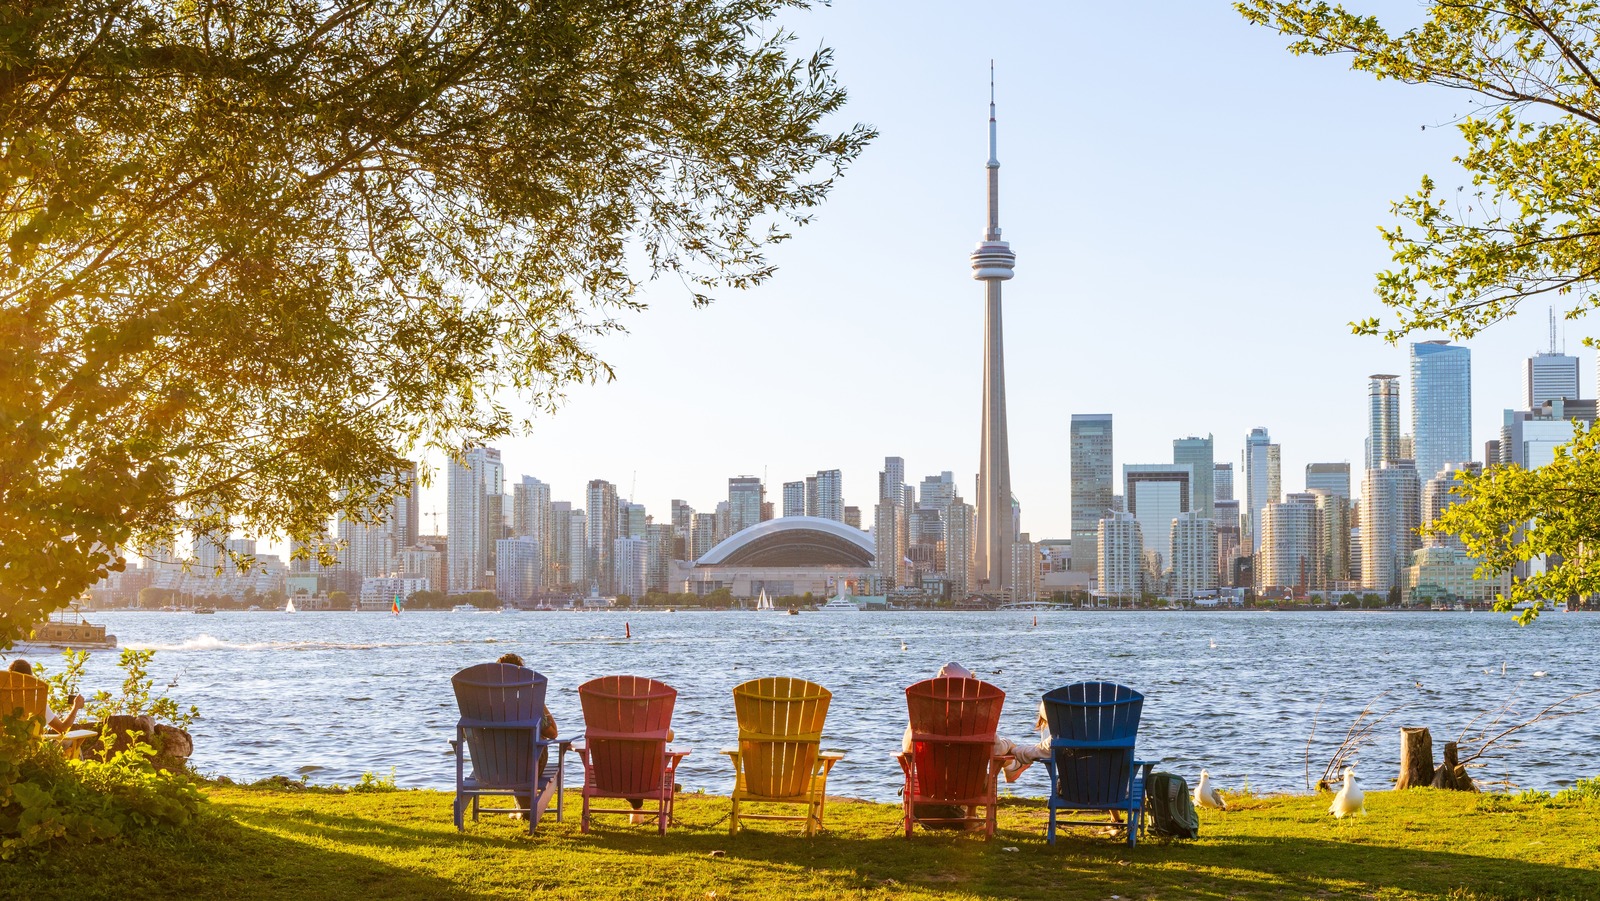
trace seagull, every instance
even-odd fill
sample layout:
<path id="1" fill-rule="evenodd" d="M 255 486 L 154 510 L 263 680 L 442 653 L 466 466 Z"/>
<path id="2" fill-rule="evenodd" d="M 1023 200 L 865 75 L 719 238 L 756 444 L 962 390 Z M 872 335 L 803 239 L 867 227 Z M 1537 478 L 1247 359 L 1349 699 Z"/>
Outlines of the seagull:
<path id="1" fill-rule="evenodd" d="M 902 652 L 908 651 L 908 645 L 902 638 L 900 648 Z"/>
<path id="2" fill-rule="evenodd" d="M 1344 784 L 1333 800 L 1328 811 L 1336 818 L 1342 818 L 1346 816 L 1359 813 L 1364 815 L 1364 794 L 1355 784 L 1356 778 L 1354 769 L 1348 767 L 1343 770 Z"/>
<path id="3" fill-rule="evenodd" d="M 1212 649 L 1217 649 L 1217 644 L 1214 638 L 1209 639 L 1209 647 Z"/>
<path id="4" fill-rule="evenodd" d="M 1531 675 L 1535 678 L 1541 678 L 1547 676 L 1548 672 L 1542 671 L 1536 671 Z"/>
<path id="5" fill-rule="evenodd" d="M 1198 782 L 1193 792 L 1193 800 L 1198 807 L 1208 807 L 1225 810 L 1227 806 L 1219 791 L 1209 782 L 1209 772 L 1203 769 Z"/>

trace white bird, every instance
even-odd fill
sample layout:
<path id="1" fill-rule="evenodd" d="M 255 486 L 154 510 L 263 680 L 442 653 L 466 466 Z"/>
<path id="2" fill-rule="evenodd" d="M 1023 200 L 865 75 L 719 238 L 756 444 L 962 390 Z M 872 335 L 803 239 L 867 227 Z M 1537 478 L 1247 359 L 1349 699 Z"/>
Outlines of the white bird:
<path id="1" fill-rule="evenodd" d="M 1210 783 L 1208 771 L 1202 770 L 1198 783 L 1193 792 L 1193 800 L 1197 807 L 1208 807 L 1225 810 L 1227 806 L 1219 791 Z"/>
<path id="2" fill-rule="evenodd" d="M 1531 675 L 1535 678 L 1542 678 L 1548 675 L 1548 672 L 1542 671 L 1536 671 Z"/>
<path id="3" fill-rule="evenodd" d="M 906 642 L 902 639 L 900 648 L 902 652 L 903 652 L 908 650 L 908 646 Z"/>
<path id="4" fill-rule="evenodd" d="M 1364 794 L 1355 784 L 1356 778 L 1354 769 L 1346 767 L 1343 771 L 1343 786 L 1334 798 L 1328 811 L 1336 818 L 1342 818 L 1346 816 L 1359 813 L 1364 815 Z"/>
<path id="5" fill-rule="evenodd" d="M 1209 640 L 1209 647 L 1212 649 L 1218 648 L 1214 638 Z"/>

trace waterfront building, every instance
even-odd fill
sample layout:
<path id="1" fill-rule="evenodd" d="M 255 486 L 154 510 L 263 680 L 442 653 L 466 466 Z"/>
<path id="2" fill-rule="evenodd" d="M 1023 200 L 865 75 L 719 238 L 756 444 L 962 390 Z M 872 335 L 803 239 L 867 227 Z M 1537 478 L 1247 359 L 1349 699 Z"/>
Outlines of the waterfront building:
<path id="1" fill-rule="evenodd" d="M 1411 409 L 1416 471 L 1422 478 L 1431 478 L 1447 464 L 1471 459 L 1471 356 L 1468 348 L 1439 340 L 1411 344 L 1410 352 L 1412 384 Z"/>
<path id="2" fill-rule="evenodd" d="M 692 522 L 695 512 L 692 506 L 680 499 L 672 499 L 671 504 L 671 521 L 673 526 L 679 529 L 688 530 L 692 528 Z"/>
<path id="3" fill-rule="evenodd" d="M 1384 594 L 1402 582 L 1404 570 L 1410 565 L 1412 552 L 1420 545 L 1417 533 L 1420 503 L 1420 483 L 1414 463 L 1409 460 L 1383 463 L 1381 468 L 1368 470 L 1362 491 L 1361 528 L 1362 561 L 1361 578 L 1364 588 Z"/>
<path id="4" fill-rule="evenodd" d="M 1243 554 L 1241 524 L 1240 503 L 1237 499 L 1217 500 L 1214 507 L 1217 536 L 1217 547 L 1218 585 L 1224 587 L 1234 587 L 1233 574 L 1236 565 L 1235 561 Z"/>
<path id="5" fill-rule="evenodd" d="M 1098 565 L 1097 539 L 1100 520 L 1113 509 L 1114 483 L 1113 456 L 1113 420 L 1111 414 L 1072 414 L 1070 425 L 1070 487 L 1072 552 L 1071 569 L 1083 572 L 1095 572 Z"/>
<path id="6" fill-rule="evenodd" d="M 1215 521 L 1195 511 L 1182 513 L 1173 519 L 1170 527 L 1171 571 L 1172 595 L 1180 599 L 1189 599 L 1215 593 L 1218 586 L 1218 529 Z"/>
<path id="7" fill-rule="evenodd" d="M 1012 602 L 1032 602 L 1038 599 L 1038 572 L 1040 556 L 1037 546 L 1031 541 L 1028 533 L 1020 533 L 1011 546 L 1010 573 L 1005 581 L 1008 586 L 1006 597 Z"/>
<path id="8" fill-rule="evenodd" d="M 1102 518 L 1098 526 L 1097 543 L 1099 556 L 1097 568 L 1097 595 L 1104 598 L 1125 599 L 1139 599 L 1142 589 L 1142 574 L 1144 558 L 1143 540 L 1139 522 L 1132 514 L 1118 512 Z"/>
<path id="9" fill-rule="evenodd" d="M 412 547 L 401 549 L 397 556 L 397 569 L 402 576 L 427 580 L 429 591 L 445 585 L 445 560 L 446 552 L 438 547 L 420 543 Z M 448 542 L 445 537 L 441 536 L 437 538 L 441 542 Z"/>
<path id="10" fill-rule="evenodd" d="M 992 72 L 989 126 L 989 158 L 986 165 L 987 183 L 987 223 L 984 237 L 970 257 L 974 277 L 985 285 L 984 348 L 981 432 L 977 495 L 976 549 L 972 577 L 981 590 L 1003 594 L 1010 556 L 1009 548 L 1016 534 L 1010 475 L 1003 347 L 1002 283 L 1012 278 L 1016 257 L 1002 236 L 999 220 L 999 168 Z"/>
<path id="11" fill-rule="evenodd" d="M 396 598 L 403 603 L 417 592 L 432 590 L 433 585 L 426 577 L 410 575 L 393 575 L 389 576 L 367 577 L 362 580 L 357 602 L 362 611 L 391 610 Z"/>
<path id="12" fill-rule="evenodd" d="M 829 597 L 846 584 L 862 587 L 875 583 L 880 575 L 875 563 L 875 544 L 865 532 L 831 519 L 816 517 L 784 517 L 758 524 L 724 540 L 691 563 L 673 563 L 673 584 L 686 585 L 689 592 L 701 595 L 726 587 L 736 598 L 753 599 L 764 590 L 771 598 L 810 594 L 819 599 Z"/>
<path id="13" fill-rule="evenodd" d="M 880 585 L 887 591 L 903 584 L 905 549 L 900 537 L 904 534 L 904 507 L 890 498 L 883 498 L 875 507 L 873 539 Z"/>
<path id="14" fill-rule="evenodd" d="M 1318 514 L 1317 526 L 1319 533 L 1316 544 L 1319 557 L 1317 588 L 1335 588 L 1338 584 L 1353 582 L 1350 567 L 1351 506 L 1348 497 L 1321 488 L 1307 491 L 1314 496 Z"/>
<path id="15" fill-rule="evenodd" d="M 670 587 L 671 560 L 682 559 L 677 553 L 677 527 L 667 524 L 652 523 L 648 527 L 646 540 L 648 551 L 645 586 L 647 592 L 667 592 Z"/>
<path id="16" fill-rule="evenodd" d="M 553 550 L 545 545 L 550 544 L 551 514 L 551 487 L 535 477 L 524 475 L 513 487 L 513 513 L 512 536 L 517 537 L 529 537 L 539 542 L 547 559 Z"/>
<path id="17" fill-rule="evenodd" d="M 1245 504 L 1242 510 L 1244 532 L 1250 536 L 1249 542 L 1252 553 L 1260 548 L 1260 513 L 1266 504 L 1278 502 L 1281 495 L 1281 459 L 1279 446 L 1273 443 L 1266 427 L 1256 427 L 1246 436 L 1242 459 L 1242 473 L 1245 484 Z"/>
<path id="18" fill-rule="evenodd" d="M 1391 374 L 1374 374 L 1369 376 L 1368 397 L 1368 436 L 1366 444 L 1366 469 L 1378 469 L 1386 462 L 1391 462 L 1401 459 L 1401 439 L 1399 385 L 1399 376 Z"/>
<path id="19" fill-rule="evenodd" d="M 814 509 L 814 494 L 815 478 L 806 480 L 784 482 L 782 488 L 782 516 L 786 517 L 807 515 L 807 489 L 808 481 L 813 487 L 813 500 L 812 509 Z"/>
<path id="20" fill-rule="evenodd" d="M 1169 535 L 1171 522 L 1180 514 L 1192 510 L 1192 467 L 1188 464 L 1124 464 L 1123 469 L 1128 512 L 1139 521 L 1145 542 L 1144 551 L 1156 553 L 1162 562 L 1162 572 L 1170 564 L 1171 552 L 1162 539 Z"/>
<path id="21" fill-rule="evenodd" d="M 1262 544 L 1254 559 L 1254 575 L 1258 593 L 1265 594 L 1279 590 L 1290 591 L 1294 597 L 1305 597 L 1310 590 L 1319 588 L 1317 569 L 1319 560 L 1317 510 L 1314 497 L 1308 504 L 1303 496 L 1292 496 L 1283 502 L 1267 504 L 1263 509 L 1261 520 Z"/>
<path id="22" fill-rule="evenodd" d="M 1558 399 L 1544 403 L 1538 410 L 1522 411 L 1506 410 L 1501 435 L 1501 462 L 1507 462 L 1531 469 L 1546 465 L 1553 459 L 1555 448 L 1573 442 L 1575 424 L 1593 424 L 1597 417 L 1597 402 L 1593 400 L 1571 400 Z"/>
<path id="23" fill-rule="evenodd" d="M 494 542 L 502 537 L 504 473 L 500 450 L 488 447 L 475 447 L 466 452 L 460 462 L 452 458 L 448 464 L 447 493 L 449 543 L 448 558 L 449 592 L 458 593 L 485 589 L 493 569 Z"/>
<path id="24" fill-rule="evenodd" d="M 593 479 L 587 485 L 587 505 L 585 510 L 588 530 L 587 541 L 587 573 L 589 581 L 597 585 L 602 595 L 612 595 L 616 593 L 612 583 L 614 545 L 619 535 L 618 520 L 620 502 L 615 484 L 601 479 Z M 580 582 L 575 586 L 581 590 L 584 584 Z"/>
<path id="25" fill-rule="evenodd" d="M 568 512 L 567 519 L 569 528 L 567 539 L 569 550 L 565 584 L 576 590 L 583 590 L 597 577 L 592 567 L 593 556 L 590 551 L 590 538 L 589 517 L 586 511 L 581 509 L 575 509 Z"/>
<path id="26" fill-rule="evenodd" d="M 646 593 L 649 556 L 649 542 L 643 538 L 619 537 L 613 541 L 612 559 L 614 568 L 611 578 L 614 595 L 628 595 L 635 603 Z"/>
<path id="27" fill-rule="evenodd" d="M 1206 519 L 1214 518 L 1214 504 L 1215 498 L 1213 481 L 1215 470 L 1213 437 L 1209 435 L 1204 438 L 1190 437 L 1173 440 L 1173 464 L 1189 464 L 1192 472 L 1190 509 Z"/>
<path id="28" fill-rule="evenodd" d="M 959 600 L 966 598 L 972 591 L 971 574 L 975 517 L 975 509 L 956 495 L 946 510 L 944 570 L 952 599 Z"/>
<path id="29" fill-rule="evenodd" d="M 1404 570 L 1403 599 L 1412 604 L 1443 603 L 1492 603 L 1498 595 L 1510 591 L 1510 573 L 1480 578 L 1476 573 L 1478 561 L 1459 547 L 1437 545 L 1417 549 L 1413 552 L 1411 565 Z"/>
<path id="30" fill-rule="evenodd" d="M 513 604 L 537 597 L 543 590 L 544 555 L 539 541 L 529 535 L 497 540 L 495 594 L 501 602 Z"/>
<path id="31" fill-rule="evenodd" d="M 1312 463 L 1306 465 L 1305 487 L 1308 492 L 1323 491 L 1348 500 L 1351 496 L 1351 468 L 1349 463 Z"/>
<path id="32" fill-rule="evenodd" d="M 1215 463 L 1213 469 L 1213 492 L 1214 502 L 1235 500 L 1234 491 L 1234 471 L 1232 463 Z"/>

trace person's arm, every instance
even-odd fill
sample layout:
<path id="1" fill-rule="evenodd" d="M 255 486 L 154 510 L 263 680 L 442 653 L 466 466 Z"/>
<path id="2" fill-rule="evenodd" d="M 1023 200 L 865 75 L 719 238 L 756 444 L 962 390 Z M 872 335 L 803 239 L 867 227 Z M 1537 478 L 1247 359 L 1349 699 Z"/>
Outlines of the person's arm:
<path id="1" fill-rule="evenodd" d="M 84 706 L 84 700 L 81 694 L 73 697 L 72 708 L 64 715 L 51 717 L 49 724 L 50 728 L 59 733 L 64 733 L 71 730 L 77 716 Z"/>
<path id="2" fill-rule="evenodd" d="M 552 714 L 546 709 L 541 729 L 541 737 L 545 739 L 554 739 L 558 737 L 558 729 L 557 724 Z"/>

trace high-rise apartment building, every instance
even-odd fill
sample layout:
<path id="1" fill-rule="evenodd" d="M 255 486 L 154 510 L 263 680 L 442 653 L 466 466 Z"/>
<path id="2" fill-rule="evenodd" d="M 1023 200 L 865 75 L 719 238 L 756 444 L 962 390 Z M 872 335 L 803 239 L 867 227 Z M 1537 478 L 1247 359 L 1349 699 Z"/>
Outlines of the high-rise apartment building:
<path id="1" fill-rule="evenodd" d="M 1318 567 L 1319 588 L 1349 587 L 1347 583 L 1354 581 L 1350 571 L 1351 506 L 1350 499 L 1323 489 L 1308 488 L 1308 493 L 1316 497 L 1319 534 L 1317 545 L 1322 560 Z"/>
<path id="2" fill-rule="evenodd" d="M 1429 341 L 1411 344 L 1412 406 L 1412 431 L 1417 475 L 1423 479 L 1432 478 L 1448 464 L 1472 460 L 1471 421 L 1471 358 L 1469 349 L 1443 341 Z"/>
<path id="3" fill-rule="evenodd" d="M 1384 593 L 1401 582 L 1403 574 L 1410 565 L 1412 552 L 1419 546 L 1417 530 L 1419 524 L 1420 484 L 1415 466 L 1408 459 L 1367 470 L 1361 501 L 1362 582 L 1367 590 Z"/>
<path id="4" fill-rule="evenodd" d="M 504 471 L 500 451 L 494 448 L 476 447 L 467 451 L 462 461 L 451 460 L 448 465 L 447 485 L 448 559 L 449 591 L 459 593 L 487 588 L 494 561 L 495 541 L 502 537 Z"/>
<path id="5" fill-rule="evenodd" d="M 837 469 L 817 471 L 815 478 L 816 496 L 815 516 L 842 522 L 845 518 L 844 513 L 845 509 L 842 490 L 842 471 Z"/>
<path id="6" fill-rule="evenodd" d="M 516 537 L 531 537 L 542 543 L 548 542 L 552 501 L 550 487 L 535 477 L 524 475 L 513 487 L 513 517 L 512 534 Z"/>
<path id="7" fill-rule="evenodd" d="M 1123 600 L 1138 600 L 1143 586 L 1142 574 L 1144 551 L 1142 534 L 1138 520 L 1131 513 L 1112 513 L 1099 522 L 1098 537 L 1097 592 L 1102 597 Z"/>
<path id="8" fill-rule="evenodd" d="M 1072 414 L 1070 425 L 1070 439 L 1071 567 L 1074 571 L 1095 572 L 1098 566 L 1098 536 L 1100 520 L 1112 510 L 1112 498 L 1114 494 L 1113 445 L 1113 420 L 1111 414 Z"/>
<path id="9" fill-rule="evenodd" d="M 1214 506 L 1217 535 L 1218 569 L 1218 585 L 1232 587 L 1235 562 L 1244 551 L 1241 545 L 1241 502 L 1235 499 L 1216 501 Z"/>
<path id="10" fill-rule="evenodd" d="M 1218 584 L 1218 529 L 1214 520 L 1202 516 L 1197 512 L 1180 513 L 1173 521 L 1170 528 L 1171 572 L 1172 590 L 1175 598 L 1188 599 L 1214 593 Z"/>
<path id="11" fill-rule="evenodd" d="M 669 524 L 653 523 L 649 525 L 646 539 L 648 546 L 648 557 L 646 575 L 646 592 L 664 592 L 668 590 L 671 570 L 670 563 L 674 556 L 677 545 L 677 527 Z"/>
<path id="12" fill-rule="evenodd" d="M 808 481 L 814 486 L 814 479 L 785 482 L 782 487 L 782 516 L 786 518 L 807 515 L 807 487 Z"/>
<path id="13" fill-rule="evenodd" d="M 847 525 L 858 529 L 862 529 L 862 517 L 860 508 L 857 506 L 844 506 L 844 513 L 843 522 Z"/>
<path id="14" fill-rule="evenodd" d="M 533 599 L 543 591 L 542 579 L 544 562 L 543 551 L 538 540 L 530 536 L 516 536 L 497 540 L 495 592 L 497 598 L 503 602 L 512 604 Z"/>
<path id="15" fill-rule="evenodd" d="M 550 525 L 547 535 L 547 543 L 552 546 L 546 549 L 547 565 L 545 585 L 549 588 L 554 589 L 572 586 L 572 553 L 571 536 L 572 504 L 567 501 L 551 501 Z M 580 558 L 586 554 L 586 535 L 585 542 L 578 549 Z"/>
<path id="16" fill-rule="evenodd" d="M 971 573 L 975 516 L 975 509 L 957 496 L 948 504 L 945 525 L 945 562 L 944 569 L 952 600 L 962 600 L 969 596 L 972 590 Z"/>
<path id="17" fill-rule="evenodd" d="M 693 513 L 692 518 L 690 549 L 691 559 L 698 560 L 708 552 L 717 542 L 717 526 L 715 514 Z"/>
<path id="18" fill-rule="evenodd" d="M 1306 466 L 1305 485 L 1307 492 L 1323 491 L 1347 499 L 1351 498 L 1351 469 L 1349 463 L 1311 463 Z"/>
<path id="19" fill-rule="evenodd" d="M 764 486 L 760 478 L 748 476 L 731 477 L 728 482 L 729 536 L 762 522 L 762 505 L 764 501 Z"/>
<path id="20" fill-rule="evenodd" d="M 1038 599 L 1038 574 L 1039 552 L 1036 544 L 1031 541 L 1028 533 L 1020 533 L 1012 544 L 1009 564 L 1010 572 L 1007 579 L 1009 599 L 1014 602 L 1031 602 Z"/>
<path id="21" fill-rule="evenodd" d="M 1305 597 L 1308 591 L 1319 588 L 1317 574 L 1320 558 L 1318 516 L 1314 497 L 1308 504 L 1301 496 L 1294 496 L 1288 501 L 1265 505 L 1261 521 L 1262 545 L 1254 560 L 1254 573 L 1258 590 L 1263 592 L 1281 589 L 1291 591 L 1295 597 Z"/>
<path id="22" fill-rule="evenodd" d="M 1434 522 L 1449 507 L 1465 499 L 1453 490 L 1458 487 L 1462 476 L 1468 473 L 1479 473 L 1483 469 L 1479 463 L 1449 464 L 1436 476 L 1423 482 L 1421 516 L 1420 521 L 1425 526 Z M 1458 536 L 1431 533 L 1423 536 L 1423 545 L 1429 547 L 1450 547 L 1464 549 L 1464 544 Z"/>
<path id="23" fill-rule="evenodd" d="M 1123 470 L 1128 510 L 1140 523 L 1145 553 L 1158 553 L 1162 569 L 1170 567 L 1171 553 L 1163 540 L 1170 534 L 1171 523 L 1179 514 L 1191 511 L 1194 496 L 1192 486 L 1192 467 L 1188 464 L 1125 464 Z"/>
<path id="24" fill-rule="evenodd" d="M 611 556 L 614 568 L 611 579 L 615 594 L 628 596 L 634 604 L 646 593 L 649 552 L 649 542 L 643 538 L 619 537 L 614 540 Z"/>
<path id="25" fill-rule="evenodd" d="M 875 561 L 881 586 L 886 591 L 900 586 L 904 564 L 905 548 L 902 542 L 904 511 L 902 505 L 889 498 L 883 498 L 875 507 L 873 535 L 875 550 Z"/>
<path id="26" fill-rule="evenodd" d="M 1214 502 L 1235 500 L 1234 491 L 1234 471 L 1232 463 L 1216 463 L 1213 468 L 1213 492 Z"/>
<path id="27" fill-rule="evenodd" d="M 590 581 L 597 585 L 602 594 L 615 594 L 615 589 L 612 583 L 614 546 L 619 534 L 619 521 L 620 502 L 615 484 L 601 479 L 595 479 L 588 482 L 586 494 L 586 515 L 588 531 L 587 570 Z"/>
<path id="28" fill-rule="evenodd" d="M 1281 460 L 1279 446 L 1272 443 L 1267 428 L 1257 426 L 1246 436 L 1242 464 L 1242 473 L 1245 483 L 1245 504 L 1242 510 L 1244 530 L 1250 535 L 1250 546 L 1252 553 L 1261 547 L 1260 516 L 1265 504 L 1278 502 L 1281 496 Z"/>
<path id="29" fill-rule="evenodd" d="M 597 575 L 591 566 L 595 556 L 591 553 L 589 519 L 587 511 L 581 509 L 569 510 L 567 515 L 569 551 L 566 582 L 574 588 L 581 591 L 587 589 L 591 584 L 598 585 Z"/>
<path id="30" fill-rule="evenodd" d="M 1189 464 L 1192 474 L 1190 509 L 1206 519 L 1214 519 L 1214 450 L 1213 437 L 1209 435 L 1204 438 L 1192 437 L 1173 440 L 1173 464 Z"/>
<path id="31" fill-rule="evenodd" d="M 1400 446 L 1401 434 L 1399 388 L 1399 376 L 1390 374 L 1374 374 L 1369 376 L 1368 397 L 1368 436 L 1366 444 L 1366 469 L 1378 469 L 1384 463 L 1401 459 Z"/>
<path id="32" fill-rule="evenodd" d="M 905 481 L 905 468 L 904 459 L 899 457 L 886 457 L 883 470 L 879 474 L 879 499 L 889 499 L 895 503 L 902 503 Z"/>
<path id="33" fill-rule="evenodd" d="M 644 538 L 649 520 L 648 514 L 644 505 L 621 499 L 618 506 L 618 537 L 639 538 Z"/>

